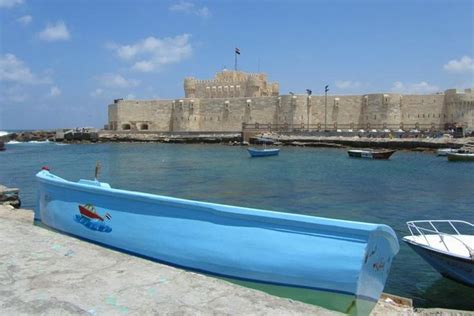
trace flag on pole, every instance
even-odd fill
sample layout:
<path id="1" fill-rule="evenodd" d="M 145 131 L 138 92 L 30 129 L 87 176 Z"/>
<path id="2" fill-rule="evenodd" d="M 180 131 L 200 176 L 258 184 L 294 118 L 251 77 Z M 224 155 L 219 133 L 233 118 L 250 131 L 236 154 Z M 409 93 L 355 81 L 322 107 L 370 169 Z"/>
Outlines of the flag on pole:
<path id="1" fill-rule="evenodd" d="M 235 53 L 239 55 L 240 55 L 240 49 L 239 48 L 235 48 Z"/>

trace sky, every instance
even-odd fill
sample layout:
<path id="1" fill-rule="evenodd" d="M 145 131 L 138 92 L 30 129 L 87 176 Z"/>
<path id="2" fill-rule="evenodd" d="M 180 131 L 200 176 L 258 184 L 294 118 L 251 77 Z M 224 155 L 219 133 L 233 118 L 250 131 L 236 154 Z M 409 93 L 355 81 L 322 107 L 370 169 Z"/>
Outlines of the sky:
<path id="1" fill-rule="evenodd" d="M 309 88 L 315 94 L 324 94 L 324 85 L 329 85 L 329 94 L 342 95 L 388 92 L 411 94 L 430 94 L 453 88 L 463 89 L 474 86 L 474 0 L 362 0 L 358 1 L 342 0 L 265 0 L 213 1 L 169 0 L 0 0 L 0 130 L 69 128 L 90 126 L 102 128 L 107 122 L 107 106 L 116 98 L 139 99 L 171 99 L 184 97 L 183 79 L 190 76 L 200 79 L 212 79 L 217 71 L 234 68 L 234 50 L 239 47 L 238 69 L 247 72 L 266 72 L 269 80 L 279 82 L 281 95 L 291 92 L 303 94 Z"/>

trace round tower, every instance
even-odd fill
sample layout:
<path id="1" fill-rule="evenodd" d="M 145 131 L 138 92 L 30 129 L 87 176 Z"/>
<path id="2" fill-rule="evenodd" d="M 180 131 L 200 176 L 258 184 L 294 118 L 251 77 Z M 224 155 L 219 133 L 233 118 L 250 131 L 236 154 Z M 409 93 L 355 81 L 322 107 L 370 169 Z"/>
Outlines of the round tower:
<path id="1" fill-rule="evenodd" d="M 195 98 L 196 96 L 196 81 L 194 78 L 190 77 L 186 78 L 185 77 L 184 83 L 185 97 L 188 98 Z"/>
<path id="2" fill-rule="evenodd" d="M 251 97 L 255 97 L 260 96 L 260 90 L 262 86 L 262 83 L 260 79 L 256 76 L 249 76 L 247 84 L 248 88 L 248 96 Z"/>

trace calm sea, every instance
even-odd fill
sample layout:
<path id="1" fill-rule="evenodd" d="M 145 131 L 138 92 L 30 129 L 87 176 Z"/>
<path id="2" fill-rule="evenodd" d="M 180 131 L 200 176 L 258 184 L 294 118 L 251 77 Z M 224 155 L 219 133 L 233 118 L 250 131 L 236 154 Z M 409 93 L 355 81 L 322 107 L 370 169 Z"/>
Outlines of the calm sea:
<path id="1" fill-rule="evenodd" d="M 474 222 L 474 163 L 452 163 L 431 153 L 396 152 L 390 161 L 380 161 L 349 159 L 344 149 L 283 148 L 279 157 L 250 159 L 244 147 L 220 145 L 136 144 L 97 144 L 63 145 L 51 143 L 31 143 L 27 144 L 6 144 L 7 150 L 0 153 L 0 183 L 12 187 L 19 187 L 24 208 L 35 207 L 35 174 L 44 165 L 50 166 L 51 171 L 70 180 L 93 178 L 96 160 L 102 164 L 101 181 L 110 183 L 113 187 L 184 198 L 341 219 L 383 223 L 391 226 L 400 238 L 408 233 L 405 222 L 418 219 L 459 219 Z M 439 307 L 469 310 L 474 310 L 474 289 L 443 278 L 401 241 L 401 250 L 395 260 L 384 292 L 413 298 L 417 307 Z"/>

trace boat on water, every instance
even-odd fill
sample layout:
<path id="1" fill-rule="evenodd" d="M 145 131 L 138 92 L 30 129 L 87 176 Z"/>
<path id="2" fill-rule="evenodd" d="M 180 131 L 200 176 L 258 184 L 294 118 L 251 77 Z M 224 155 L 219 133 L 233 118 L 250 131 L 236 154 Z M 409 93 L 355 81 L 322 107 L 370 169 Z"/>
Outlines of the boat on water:
<path id="1" fill-rule="evenodd" d="M 109 184 L 92 180 L 67 181 L 44 169 L 36 174 L 39 187 L 38 205 L 35 211 L 35 223 L 78 238 L 159 262 L 218 277 L 275 294 L 355 315 L 367 315 L 375 305 L 385 285 L 393 259 L 400 249 L 395 233 L 389 226 L 308 216 L 195 201 L 112 188 Z"/>
<path id="2" fill-rule="evenodd" d="M 378 159 L 389 159 L 394 152 L 395 154 L 395 150 L 379 149 L 380 150 L 374 149 L 350 149 L 352 150 L 348 150 L 348 153 L 349 157 L 357 158 Z"/>
<path id="3" fill-rule="evenodd" d="M 474 224 L 465 221 L 455 220 L 424 220 L 422 221 L 408 221 L 407 225 L 411 235 L 403 237 L 403 241 L 407 244 L 443 276 L 474 288 Z"/>
<path id="4" fill-rule="evenodd" d="M 261 149 L 253 148 L 249 148 L 247 149 L 251 157 L 260 157 L 275 156 L 279 155 L 280 149 L 278 148 L 265 148 Z"/>
<path id="5" fill-rule="evenodd" d="M 449 152 L 450 153 L 456 153 L 461 149 L 455 148 L 441 148 L 437 150 L 437 156 L 447 156 Z"/>
<path id="6" fill-rule="evenodd" d="M 447 155 L 448 161 L 458 162 L 459 161 L 469 161 L 474 162 L 474 152 L 464 152 L 458 151 L 460 152 L 452 153 L 448 153 Z"/>

